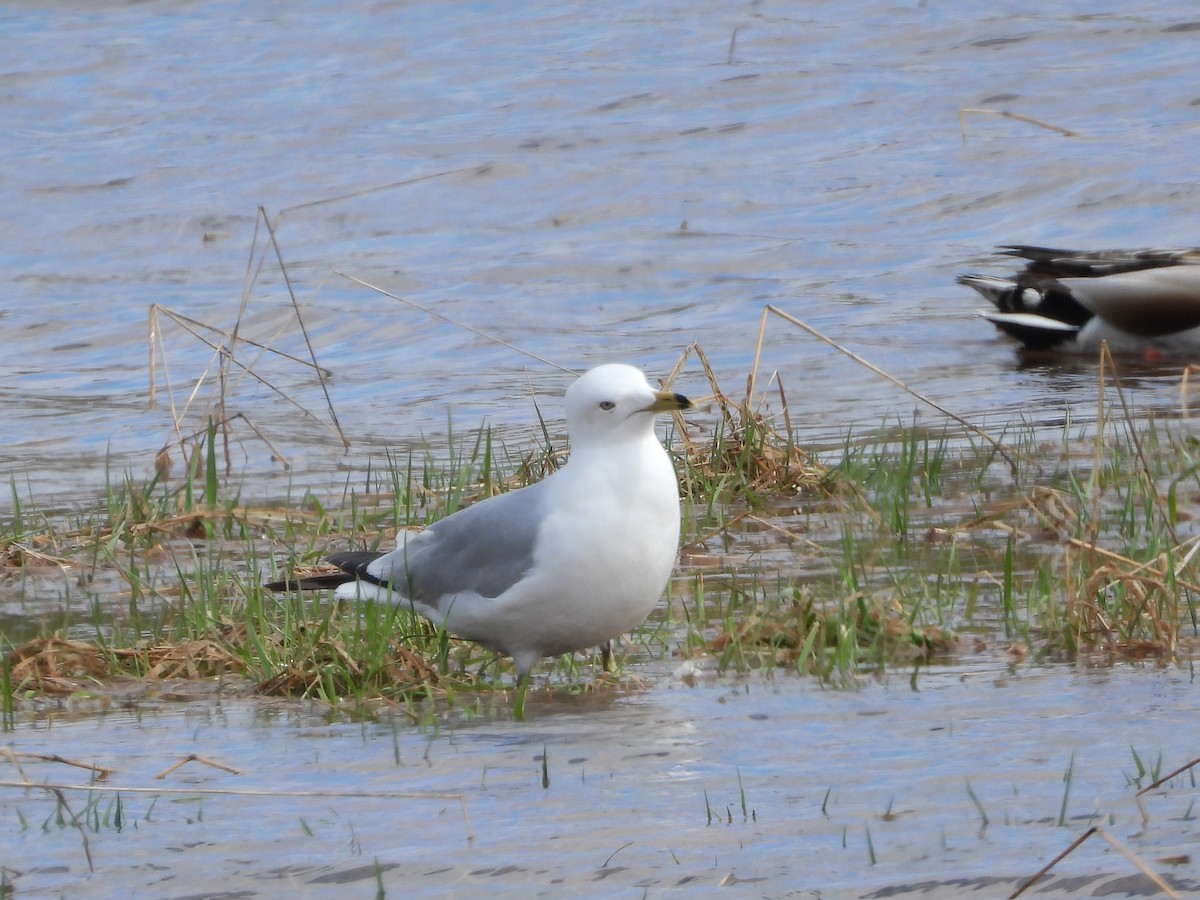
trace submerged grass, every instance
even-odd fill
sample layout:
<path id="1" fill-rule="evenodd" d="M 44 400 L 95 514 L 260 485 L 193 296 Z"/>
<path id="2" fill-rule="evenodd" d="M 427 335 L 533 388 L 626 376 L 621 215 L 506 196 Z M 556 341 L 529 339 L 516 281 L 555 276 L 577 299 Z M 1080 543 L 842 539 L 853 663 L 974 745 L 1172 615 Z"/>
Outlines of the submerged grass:
<path id="1" fill-rule="evenodd" d="M 677 420 L 672 441 L 686 503 L 681 571 L 666 618 L 654 618 L 635 635 L 635 652 L 709 659 L 722 671 L 778 666 L 848 685 L 865 673 L 925 665 L 966 652 L 998 652 L 1013 660 L 1077 660 L 1092 665 L 1147 658 L 1163 663 L 1195 654 L 1198 644 L 1195 506 L 1200 500 L 1200 443 L 1160 422 L 1101 415 L 1094 433 L 1065 431 L 1052 447 L 1030 426 L 1013 426 L 1015 449 L 965 431 L 889 422 L 867 437 L 850 435 L 821 461 L 801 448 L 780 379 L 759 396 L 752 377 L 740 399 L 723 393 L 700 348 L 692 348 L 712 386 L 713 415 L 706 430 Z M 210 423 L 175 482 L 164 472 L 145 482 L 124 476 L 109 483 L 97 508 L 67 515 L 41 510 L 11 482 L 11 510 L 0 522 L 0 595 L 34 611 L 1 638 L 0 722 L 11 728 L 15 711 L 46 696 L 101 693 L 119 680 L 150 684 L 192 679 L 364 709 L 383 702 L 412 712 L 424 701 L 506 696 L 495 692 L 507 664 L 393 606 L 339 604 L 265 592 L 259 585 L 282 572 L 316 566 L 329 548 L 390 546 L 397 529 L 425 525 L 474 501 L 539 480 L 561 464 L 564 454 L 543 424 L 541 443 L 514 453 L 487 428 L 452 439 L 449 459 L 411 450 L 351 477 L 340 499 L 314 496 L 255 505 L 223 491 L 217 454 L 225 437 Z M 551 665 L 561 691 L 584 686 L 579 659 L 567 657 Z"/>
<path id="2" fill-rule="evenodd" d="M 1200 535 L 1179 536 L 1192 526 L 1188 506 L 1200 496 L 1195 440 L 1153 420 L 1140 423 L 1102 415 L 1097 429 L 1048 447 L 1031 433 L 1020 441 L 1016 468 L 997 466 L 996 444 L 973 441 L 970 436 L 895 424 L 868 440 L 845 439 L 840 460 L 821 475 L 815 494 L 772 509 L 778 520 L 795 522 L 800 508 L 806 528 L 816 518 L 835 523 L 836 535 L 806 531 L 805 543 L 817 552 L 808 562 L 793 546 L 776 554 L 791 557 L 793 574 L 775 584 L 746 586 L 744 559 L 731 560 L 724 573 L 731 598 L 715 634 L 701 629 L 687 643 L 692 654 L 712 650 L 721 665 L 742 668 L 770 663 L 841 680 L 890 665 L 923 664 L 961 651 L 996 646 L 1013 659 L 1076 660 L 1091 665 L 1150 658 L 1163 663 L 1196 654 L 1197 632 L 1195 557 Z M 708 572 L 695 581 L 695 608 L 709 605 L 717 579 Z"/>

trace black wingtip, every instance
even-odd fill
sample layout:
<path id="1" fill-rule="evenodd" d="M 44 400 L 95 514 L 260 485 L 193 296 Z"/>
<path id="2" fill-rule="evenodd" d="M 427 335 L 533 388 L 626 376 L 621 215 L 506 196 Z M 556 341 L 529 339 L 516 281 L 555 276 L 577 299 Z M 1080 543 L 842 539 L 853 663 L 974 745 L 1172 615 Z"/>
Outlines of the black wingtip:
<path id="1" fill-rule="evenodd" d="M 341 571 L 319 573 L 306 576 L 287 578 L 263 584 L 263 589 L 271 591 L 312 590 L 331 589 L 347 583 L 360 580 L 383 584 L 367 572 L 368 565 L 384 553 L 377 551 L 346 551 L 333 554 L 326 558 L 327 562 L 338 567 Z"/>
<path id="2" fill-rule="evenodd" d="M 262 589 L 270 591 L 314 590 L 331 589 L 355 580 L 355 575 L 351 573 L 340 571 L 325 574 L 286 579 L 265 583 Z"/>

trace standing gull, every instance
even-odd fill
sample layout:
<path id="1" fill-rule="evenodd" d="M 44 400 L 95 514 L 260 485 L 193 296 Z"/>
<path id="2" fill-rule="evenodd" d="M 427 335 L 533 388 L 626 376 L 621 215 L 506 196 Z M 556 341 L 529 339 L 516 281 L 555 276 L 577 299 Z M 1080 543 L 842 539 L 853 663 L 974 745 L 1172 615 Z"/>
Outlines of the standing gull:
<path id="1" fill-rule="evenodd" d="M 659 600 L 676 561 L 680 529 L 680 499 L 673 464 L 654 432 L 655 414 L 691 408 L 693 403 L 681 394 L 653 389 L 639 370 L 624 364 L 606 364 L 587 371 L 565 393 L 565 415 L 572 448 L 569 463 L 540 482 L 480 501 L 417 532 L 402 532 L 391 552 L 344 552 L 327 557 L 342 573 L 265 585 L 269 589 L 336 587 L 337 598 L 369 598 L 406 605 L 452 634 L 513 657 L 522 685 L 539 659 L 600 645 L 640 624 Z"/>

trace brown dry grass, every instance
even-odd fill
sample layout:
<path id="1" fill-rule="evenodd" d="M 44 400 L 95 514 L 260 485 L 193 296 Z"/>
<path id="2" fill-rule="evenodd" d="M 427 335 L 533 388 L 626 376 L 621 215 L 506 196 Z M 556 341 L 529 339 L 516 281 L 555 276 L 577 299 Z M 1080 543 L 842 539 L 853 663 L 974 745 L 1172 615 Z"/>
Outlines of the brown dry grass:
<path id="1" fill-rule="evenodd" d="M 211 638 L 141 646 L 108 649 L 89 642 L 52 637 L 31 640 L 9 652 L 7 661 L 13 693 L 60 696 L 96 690 L 119 678 L 135 678 L 146 684 L 180 680 L 199 681 L 232 675 L 247 677 L 253 673 L 247 657 L 254 643 L 245 625 L 225 624 Z M 268 696 L 311 696 L 315 686 L 331 686 L 340 694 L 352 694 L 363 681 L 372 680 L 389 685 L 389 694 L 424 693 L 435 690 L 442 680 L 436 668 L 418 653 L 394 642 L 386 659 L 373 663 L 378 669 L 370 674 L 338 637 L 317 638 L 302 657 L 289 660 L 279 672 L 254 684 L 255 692 Z M 281 644 L 282 635 L 272 641 Z"/>

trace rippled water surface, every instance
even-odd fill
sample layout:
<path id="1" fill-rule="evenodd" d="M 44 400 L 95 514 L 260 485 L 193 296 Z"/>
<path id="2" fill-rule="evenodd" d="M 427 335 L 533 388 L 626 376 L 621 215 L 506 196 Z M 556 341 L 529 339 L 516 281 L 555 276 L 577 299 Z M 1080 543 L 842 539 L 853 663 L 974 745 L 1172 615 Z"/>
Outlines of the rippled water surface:
<path id="1" fill-rule="evenodd" d="M 346 272 L 572 370 L 618 358 L 664 374 L 691 341 L 702 345 L 730 390 L 741 384 L 753 356 L 761 308 L 772 303 L 818 328 L 963 415 L 999 422 L 1093 405 L 1093 368 L 1021 368 L 1012 347 L 973 317 L 974 299 L 952 281 L 958 270 L 981 267 L 991 246 L 1009 240 L 1085 246 L 1189 243 L 1200 199 L 1192 150 L 1199 128 L 1195 22 L 1171 5 L 1092 2 L 1061 13 L 1037 4 L 728 4 L 374 4 L 356 11 L 317 2 L 265 5 L 163 2 L 122 4 L 7 4 L 0 12 L 9 48 L 1 67 L 0 276 L 2 467 L 38 492 L 92 489 L 105 468 L 147 470 L 153 451 L 171 438 L 167 377 L 181 407 L 211 352 L 180 327 L 163 322 L 156 409 L 148 409 L 147 311 L 155 303 L 219 327 L 232 328 L 247 283 L 243 334 L 301 354 L 305 346 L 255 210 L 268 212 L 318 360 L 333 371 L 329 395 L 356 454 L 429 435 L 490 422 L 530 429 L 529 385 L 555 396 L 567 377 L 544 364 L 344 279 Z M 797 420 L 827 434 L 912 412 L 912 399 L 780 319 L 770 322 L 762 369 L 781 372 Z M 230 388 L 229 411 L 247 414 L 296 465 L 296 478 L 318 481 L 338 460 L 340 445 L 327 429 L 246 377 Z M 324 399 L 309 371 L 240 348 L 238 355 L 327 421 Z M 961 108 L 1009 109 L 1076 132 L 1071 138 L 1021 122 L 968 113 L 960 129 Z M 1150 380 L 1140 403 L 1172 406 L 1177 369 Z M 247 439 L 242 468 L 262 474 L 276 467 L 257 440 Z M 679 385 L 698 394 L 706 387 L 691 365 Z M 204 391 L 186 421 L 202 423 Z"/>
<path id="2" fill-rule="evenodd" d="M 526 722 L 479 721 L 415 730 L 406 723 L 331 724 L 317 712 L 233 702 L 111 713 L 98 718 L 53 714 L 7 738 L 16 751 L 60 753 L 117 769 L 102 791 L 69 794 L 72 812 L 81 813 L 90 795 L 96 811 L 86 822 L 95 873 L 90 875 L 79 832 L 54 822 L 54 798 L 40 789 L 0 793 L 0 853 L 20 896 L 53 896 L 89 889 L 163 897 L 373 896 L 378 883 L 395 896 L 677 896 L 697 894 L 766 897 L 1004 897 L 1095 823 L 1172 879 L 1185 896 L 1200 890 L 1194 784 L 1185 776 L 1147 796 L 1145 825 L 1134 802 L 1139 758 L 1149 767 L 1194 755 L 1195 690 L 1190 678 L 1164 671 L 1026 672 L 980 667 L 939 671 L 913 692 L 904 678 L 856 692 L 827 691 L 793 678 L 686 686 L 665 675 L 644 695 L 548 700 L 534 693 Z M 1031 896 L 1128 896 L 1149 887 L 1130 864 L 1097 837 L 1071 856 Z M 86 776 L 55 764 L 24 760 L 24 771 L 36 781 L 86 783 Z M 190 753 L 238 770 L 237 775 L 195 760 L 157 779 Z M 119 792 L 125 820 L 116 828 L 114 805 Z"/>
<path id="3" fill-rule="evenodd" d="M 300 356 L 308 352 L 281 274 L 281 258 L 350 451 L 330 431 L 326 399 L 310 369 L 239 344 L 236 357 L 280 390 L 240 375 L 228 387 L 227 412 L 244 414 L 293 468 L 244 428 L 235 465 L 250 494 L 341 483 L 343 467 L 490 421 L 519 443 L 536 435 L 531 387 L 551 422 L 569 377 L 535 357 L 575 370 L 617 358 L 665 375 L 690 343 L 701 345 L 730 392 L 745 382 L 765 304 L 800 318 L 961 415 L 986 426 L 1095 417 L 1095 366 L 1028 363 L 973 314 L 975 299 L 952 280 L 963 269 L 1003 271 L 986 257 L 993 244 L 1023 242 L 1085 247 L 1197 243 L 1200 13 L 1163 3 L 704 3 L 195 3 L 3 3 L 0 73 L 0 476 L 22 497 L 53 505 L 87 502 L 115 472 L 145 473 L 172 432 L 171 397 L 187 429 L 203 423 L 213 383 L 209 349 L 176 320 L 160 316 L 151 409 L 148 316 L 152 303 Z M 413 792 L 407 799 L 167 798 L 122 797 L 131 824 L 91 834 L 97 874 L 88 874 L 77 830 L 42 825 L 53 806 L 42 794 L 0 793 L 4 872 L 26 894 L 135 891 L 160 896 L 374 893 L 376 864 L 391 892 L 656 895 L 741 883 L 740 896 L 847 896 L 919 881 L 1030 875 L 1078 831 L 1054 825 L 1073 753 L 1079 775 L 1069 814 L 1100 816 L 1152 858 L 1186 856 L 1173 873 L 1195 880 L 1193 817 L 1182 787 L 1144 831 L 1131 809 L 1131 751 L 1175 765 L 1194 755 L 1195 691 L 1187 672 L 943 672 L 918 693 L 901 681 L 846 695 L 787 679 L 683 688 L 661 660 L 644 695 L 538 713 L 530 723 L 462 722 L 433 733 L 396 726 L 331 726 L 298 712 L 201 705 L 23 726 L 5 739 L 19 749 L 64 752 L 114 765 L 121 785 L 144 785 L 175 757 L 194 751 L 246 769 L 237 786 Z M 763 375 L 778 370 L 802 433 L 819 443 L 914 415 L 916 400 L 781 319 L 770 319 L 761 355 Z M 1136 409 L 1173 415 L 1179 406 L 1179 367 L 1142 372 L 1129 386 Z M 1129 874 L 1130 866 L 1099 844 L 1067 871 Z M 175 784 L 226 787 L 232 777 L 186 768 Z M 693 359 L 676 386 L 697 395 L 708 389 Z M 974 112 L 1007 109 L 1074 133 Z M 992 820 L 983 833 L 968 779 Z M 423 310 L 362 286 L 346 275 L 380 286 Z M 184 414 L 193 382 L 210 376 Z"/>

